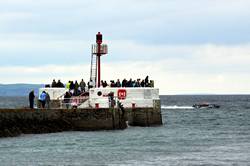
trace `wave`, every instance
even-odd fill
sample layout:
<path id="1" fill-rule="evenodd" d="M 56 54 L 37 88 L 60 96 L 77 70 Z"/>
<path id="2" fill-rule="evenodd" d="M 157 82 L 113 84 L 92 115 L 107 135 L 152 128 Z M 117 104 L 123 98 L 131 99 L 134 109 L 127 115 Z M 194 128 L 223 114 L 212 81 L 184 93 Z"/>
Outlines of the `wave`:
<path id="1" fill-rule="evenodd" d="M 190 106 L 176 106 L 178 105 L 168 106 L 162 105 L 161 108 L 164 109 L 194 109 L 194 107 Z"/>

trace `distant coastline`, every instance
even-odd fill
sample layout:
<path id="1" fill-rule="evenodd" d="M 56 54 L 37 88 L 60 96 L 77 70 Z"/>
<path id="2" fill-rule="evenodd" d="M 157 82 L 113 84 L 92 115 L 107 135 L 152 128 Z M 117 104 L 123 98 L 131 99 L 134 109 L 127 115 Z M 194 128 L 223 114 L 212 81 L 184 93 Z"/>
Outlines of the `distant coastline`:
<path id="1" fill-rule="evenodd" d="M 34 90 L 36 95 L 37 93 L 38 95 L 38 89 L 42 87 L 44 87 L 44 85 L 42 84 L 26 84 L 18 83 L 16 84 L 0 84 L 0 96 L 27 96 L 31 90 Z"/>
<path id="2" fill-rule="evenodd" d="M 35 84 L 21 83 L 18 83 L 14 84 L 0 84 L 0 96 L 27 96 L 30 91 L 33 90 L 34 90 L 36 95 L 38 94 L 38 89 L 45 86 L 44 84 Z M 191 95 L 197 96 L 201 96 L 218 95 L 250 95 L 250 94 L 247 93 L 243 94 L 239 93 L 225 94 L 213 93 L 215 94 L 209 93 L 194 93 L 192 94 L 188 93 L 184 94 L 186 93 L 182 94 L 160 94 L 160 96 L 193 96 Z"/>

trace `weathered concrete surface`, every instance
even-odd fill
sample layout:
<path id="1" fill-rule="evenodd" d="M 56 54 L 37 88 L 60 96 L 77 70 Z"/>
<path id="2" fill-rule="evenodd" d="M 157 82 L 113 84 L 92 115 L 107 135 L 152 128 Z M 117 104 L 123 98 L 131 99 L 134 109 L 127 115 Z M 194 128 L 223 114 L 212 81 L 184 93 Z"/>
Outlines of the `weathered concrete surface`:
<path id="1" fill-rule="evenodd" d="M 62 106 L 65 106 L 63 108 L 67 109 L 66 108 L 66 106 L 65 105 L 62 105 L 62 101 L 60 100 L 50 100 L 49 104 L 46 103 L 46 104 L 45 108 L 50 109 L 55 109 L 62 108 Z M 41 101 L 40 103 L 38 99 L 36 102 L 37 106 L 37 108 L 42 108 Z"/>
<path id="2" fill-rule="evenodd" d="M 121 110 L 119 109 L 103 109 L 105 108 L 97 109 L 90 108 L 88 109 L 25 109 L 0 109 L 0 137 L 6 137 L 17 136 L 21 134 L 27 134 L 46 133 L 66 131 L 79 131 L 108 130 L 125 129 L 127 126 L 126 120 L 130 126 L 153 126 L 162 125 L 162 118 L 161 113 L 160 100 L 154 100 L 154 108 L 137 108 Z"/>
<path id="3" fill-rule="evenodd" d="M 25 109 L 0 109 L 0 137 L 6 137 L 17 136 L 21 134 L 42 133 L 46 133 L 66 131 L 74 131 L 105 130 L 125 129 L 127 126 L 125 119 L 121 112 L 116 109 L 75 109 L 77 110 L 71 109 L 43 109 L 39 110 Z"/>
<path id="4" fill-rule="evenodd" d="M 141 108 L 127 109 L 128 124 L 131 126 L 155 126 L 162 125 L 162 121 L 161 108 L 160 100 L 155 100 L 154 103 L 154 107 L 152 108 Z"/>
<path id="5" fill-rule="evenodd" d="M 128 114 L 128 124 L 131 126 L 143 126 L 141 127 L 148 126 L 155 126 L 162 125 L 162 119 L 161 112 L 157 111 L 152 108 L 135 108 L 137 109 L 132 109 Z"/>

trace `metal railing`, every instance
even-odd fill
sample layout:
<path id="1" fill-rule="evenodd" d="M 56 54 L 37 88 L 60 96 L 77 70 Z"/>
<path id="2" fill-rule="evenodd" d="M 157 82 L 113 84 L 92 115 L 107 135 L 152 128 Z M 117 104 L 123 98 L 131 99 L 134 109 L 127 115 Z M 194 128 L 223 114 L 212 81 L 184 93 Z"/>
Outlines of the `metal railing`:
<path id="1" fill-rule="evenodd" d="M 70 98 L 64 98 L 59 101 L 61 101 L 60 105 L 61 103 L 61 108 L 68 108 L 66 109 L 72 108 L 76 108 L 89 99 L 89 96 L 73 96 Z"/>

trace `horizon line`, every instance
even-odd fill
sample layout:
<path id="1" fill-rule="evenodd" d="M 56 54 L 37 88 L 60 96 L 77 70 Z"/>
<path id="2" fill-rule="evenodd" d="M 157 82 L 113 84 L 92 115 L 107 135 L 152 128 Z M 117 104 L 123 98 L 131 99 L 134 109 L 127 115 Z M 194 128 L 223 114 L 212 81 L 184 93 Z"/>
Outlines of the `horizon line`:
<path id="1" fill-rule="evenodd" d="M 183 93 L 167 94 L 159 94 L 160 96 L 167 95 L 174 95 L 178 96 L 179 94 L 179 96 L 184 95 L 188 96 L 189 95 L 250 95 L 250 93 L 249 92 L 245 93 L 234 93 L 236 92 L 232 93 L 205 93 L 207 92 L 202 93 L 198 92 L 200 93 L 195 93 L 196 92 L 192 93 Z M 47 85 L 45 84 L 29 83 L 7 83 L 9 84 L 0 83 L 0 85 L 8 86 L 9 85 Z"/>

